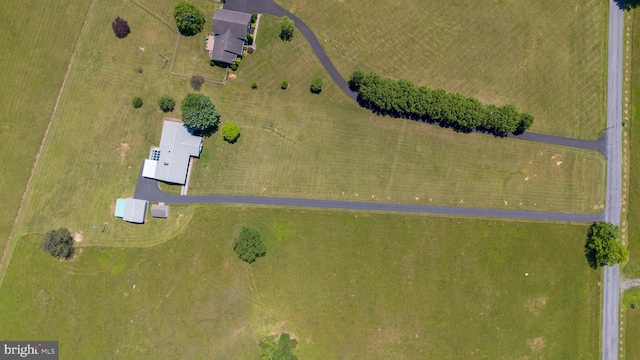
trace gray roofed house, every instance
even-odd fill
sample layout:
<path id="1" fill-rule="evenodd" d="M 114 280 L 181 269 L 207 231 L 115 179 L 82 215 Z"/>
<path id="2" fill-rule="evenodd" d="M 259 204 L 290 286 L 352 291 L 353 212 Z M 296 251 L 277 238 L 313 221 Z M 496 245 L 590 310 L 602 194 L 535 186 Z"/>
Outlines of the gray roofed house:
<path id="1" fill-rule="evenodd" d="M 148 202 L 146 200 L 142 200 L 130 198 L 126 198 L 125 201 L 125 205 L 123 217 L 123 220 L 134 223 L 145 223 L 146 211 Z"/>
<path id="2" fill-rule="evenodd" d="M 161 202 L 158 204 L 152 204 L 151 207 L 151 213 L 152 217 L 157 218 L 167 218 L 168 216 L 168 206 L 167 206 L 163 204 L 165 203 Z"/>
<path id="3" fill-rule="evenodd" d="M 158 148 L 151 148 L 149 159 L 145 160 L 143 171 L 143 176 L 166 182 L 184 185 L 186 181 L 191 156 L 199 157 L 202 147 L 202 138 L 191 134 L 184 125 L 183 123 L 169 120 L 164 120 L 160 144 Z"/>
<path id="4" fill-rule="evenodd" d="M 251 20 L 250 14 L 229 10 L 219 9 L 215 13 L 213 19 L 213 27 L 214 39 L 213 48 L 211 54 L 211 60 L 218 62 L 230 64 L 234 63 L 237 56 L 242 56 L 243 48 L 250 30 Z"/>

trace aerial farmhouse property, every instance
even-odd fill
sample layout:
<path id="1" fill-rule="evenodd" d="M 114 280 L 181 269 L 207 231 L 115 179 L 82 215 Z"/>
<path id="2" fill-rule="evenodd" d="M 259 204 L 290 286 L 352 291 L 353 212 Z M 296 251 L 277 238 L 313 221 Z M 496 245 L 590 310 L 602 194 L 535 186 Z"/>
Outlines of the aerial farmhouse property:
<path id="1" fill-rule="evenodd" d="M 163 128 L 159 147 L 151 147 L 149 158 L 145 160 L 143 170 L 143 177 L 151 178 L 169 183 L 185 185 L 191 157 L 199 157 L 202 149 L 202 137 L 192 135 L 184 125 L 183 123 L 171 120 L 165 119 L 163 124 Z"/>
<path id="2" fill-rule="evenodd" d="M 213 31 L 214 35 L 209 37 L 207 41 L 207 47 L 211 60 L 218 63 L 231 64 L 235 62 L 237 57 L 242 57 L 244 46 L 247 42 L 247 36 L 250 32 L 251 20 L 251 14 L 244 13 L 225 9 L 218 9 L 215 13 L 213 19 Z"/>

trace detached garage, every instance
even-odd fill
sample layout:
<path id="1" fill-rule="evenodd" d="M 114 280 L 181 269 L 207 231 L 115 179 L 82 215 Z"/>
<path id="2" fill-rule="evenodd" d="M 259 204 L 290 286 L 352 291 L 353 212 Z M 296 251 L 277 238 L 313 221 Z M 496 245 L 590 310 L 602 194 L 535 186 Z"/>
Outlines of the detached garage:
<path id="1" fill-rule="evenodd" d="M 121 217 L 125 221 L 133 223 L 139 223 L 141 224 L 145 222 L 148 201 L 130 198 L 125 199 L 117 199 L 116 204 L 116 210 L 114 215 L 117 217 Z"/>

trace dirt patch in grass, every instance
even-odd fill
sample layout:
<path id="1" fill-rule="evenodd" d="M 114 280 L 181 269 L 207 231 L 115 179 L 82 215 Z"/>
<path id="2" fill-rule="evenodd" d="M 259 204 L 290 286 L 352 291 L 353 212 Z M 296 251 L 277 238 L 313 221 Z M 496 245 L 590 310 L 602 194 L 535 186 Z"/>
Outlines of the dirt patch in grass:
<path id="1" fill-rule="evenodd" d="M 126 143 L 121 143 L 119 150 L 120 154 L 120 162 L 122 163 L 125 159 L 127 150 L 129 149 L 129 145 Z"/>
<path id="2" fill-rule="evenodd" d="M 541 352 L 544 348 L 546 344 L 546 339 L 543 337 L 536 337 L 538 338 L 531 339 L 527 341 L 527 344 L 531 350 L 533 352 L 537 354 Z"/>
<path id="3" fill-rule="evenodd" d="M 541 295 L 537 297 L 529 300 L 525 302 L 524 306 L 536 316 L 536 317 L 540 315 L 541 310 L 545 307 L 548 299 L 547 299 L 546 295 Z"/>

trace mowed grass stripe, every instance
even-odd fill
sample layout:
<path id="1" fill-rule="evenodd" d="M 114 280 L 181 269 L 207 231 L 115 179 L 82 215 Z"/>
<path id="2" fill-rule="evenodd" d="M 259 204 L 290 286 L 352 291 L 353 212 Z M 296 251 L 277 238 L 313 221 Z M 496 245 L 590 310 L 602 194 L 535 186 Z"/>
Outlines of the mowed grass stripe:
<path id="1" fill-rule="evenodd" d="M 523 111 L 531 113 L 536 119 L 532 131 L 582 138 L 597 138 L 605 126 L 606 34 L 607 2 L 592 0 L 577 4 L 553 1 L 525 2 L 514 0 L 486 3 L 470 0 L 444 3 L 431 0 L 411 0 L 391 4 L 381 1 L 330 1 L 278 0 L 280 4 L 304 20 L 316 34 L 327 53 L 343 76 L 347 78 L 355 68 L 397 78 L 405 78 L 419 84 L 476 97 L 485 102 L 499 104 L 511 103 Z"/>
<path id="2" fill-rule="evenodd" d="M 308 359 L 397 358 L 479 358 L 540 357 L 556 359 L 595 358 L 599 347 L 598 287 L 599 275 L 585 265 L 583 253 L 585 225 L 458 219 L 420 215 L 374 214 L 335 211 L 301 210 L 211 205 L 199 207 L 186 232 L 159 246 L 143 249 L 85 248 L 77 260 L 61 263 L 34 249 L 40 236 L 25 236 L 16 247 L 15 266 L 8 272 L 0 299 L 0 338 L 55 338 L 68 345 L 61 347 L 61 357 L 93 358 L 115 353 L 125 357 L 149 354 L 160 358 L 185 357 L 226 359 L 258 357 L 257 341 L 270 333 L 292 332 L 298 340 L 297 356 Z M 232 248 L 233 239 L 242 225 L 257 226 L 267 243 L 267 255 L 250 266 L 238 259 Z M 80 336 L 89 329 L 91 336 Z"/>
<path id="3" fill-rule="evenodd" d="M 167 75 L 155 52 L 171 53 L 174 36 L 166 27 L 157 26 L 153 17 L 132 4 L 120 4 L 120 11 L 127 13 L 132 32 L 126 39 L 117 39 L 105 24 L 110 21 L 113 4 L 106 2 L 97 2 L 88 20 L 86 32 L 76 58 L 76 63 L 69 76 L 67 88 L 61 99 L 59 110 L 34 178 L 32 191 L 27 198 L 23 220 L 20 224 L 20 233 L 40 233 L 50 227 L 65 226 L 83 235 L 86 244 L 107 246 L 114 245 L 114 239 L 121 246 L 145 246 L 165 241 L 179 231 L 181 222 L 188 222 L 192 212 L 188 208 L 175 207 L 170 221 L 143 228 L 128 224 L 112 216 L 115 198 L 132 196 L 141 163 L 148 153 L 148 145 L 159 141 L 163 115 L 156 105 L 157 98 L 164 93 L 177 95 L 176 88 L 186 88 L 187 84 Z M 145 104 L 140 110 L 132 109 L 131 100 L 135 95 L 143 97 Z M 136 72 L 139 65 L 144 68 L 143 73 Z"/>
<path id="4" fill-rule="evenodd" d="M 326 75 L 304 39 L 298 37 L 288 44 L 277 39 L 278 26 L 275 17 L 263 16 L 259 37 L 265 43 L 259 43 L 257 52 L 243 60 L 236 79 L 223 87 L 215 86 L 206 88 L 221 110 L 222 122 L 237 122 L 243 131 L 239 142 L 233 145 L 220 142 L 218 134 L 206 140 L 202 157 L 193 170 L 190 194 L 220 193 L 302 197 L 462 206 L 573 212 L 599 212 L 603 203 L 605 162 L 598 153 L 535 143 L 496 138 L 480 134 L 459 134 L 450 130 L 411 121 L 376 116 L 354 104 L 329 80 L 319 96 L 309 93 L 310 79 L 317 74 Z M 292 59 L 306 59 L 312 55 L 308 68 L 290 66 Z M 290 88 L 284 91 L 277 86 L 283 78 L 289 80 Z M 249 83 L 256 80 L 259 88 L 252 91 Z"/>
<path id="5" fill-rule="evenodd" d="M 9 233 L 14 222 L 22 194 L 25 190 L 26 184 L 57 96 L 89 3 L 89 1 L 78 1 L 69 4 L 29 1 L 3 4 L 0 13 L 5 20 L 0 27 L 0 41 L 3 45 L 3 54 L 0 58 L 0 66 L 3 70 L 3 80 L 0 86 L 0 97 L 3 109 L 0 115 L 0 194 L 0 202 L 4 205 L 0 209 L 0 249 L 4 249 Z"/>
<path id="6" fill-rule="evenodd" d="M 243 60 L 235 78 L 226 85 L 205 84 L 201 92 L 212 97 L 222 115 L 222 124 L 233 121 L 240 125 L 243 134 L 235 146 L 221 141 L 219 133 L 205 140 L 204 152 L 194 168 L 190 193 L 245 194 L 505 208 L 585 212 L 596 212 L 592 207 L 602 202 L 604 162 L 598 154 L 474 134 L 466 135 L 418 123 L 378 117 L 359 107 L 331 82 L 305 40 L 298 36 L 291 43 L 278 40 L 278 19 L 265 15 L 262 20 L 257 52 Z M 42 233 L 52 227 L 65 226 L 84 235 L 86 245 L 144 246 L 165 241 L 178 231 L 192 213 L 188 208 L 181 208 L 170 221 L 151 227 L 134 226 L 113 218 L 112 207 L 117 197 L 132 196 L 141 161 L 147 156 L 149 147 L 159 143 L 163 115 L 154 102 L 162 94 L 174 96 L 178 103 L 190 89 L 187 79 L 171 76 L 156 53 L 172 54 L 176 35 L 155 18 L 132 3 L 97 3 L 88 21 L 87 32 L 61 102 L 58 116 L 34 181 L 34 191 L 27 200 L 25 219 L 20 225 L 20 233 Z M 133 32 L 125 39 L 116 39 L 107 25 L 113 12 L 126 13 Z M 320 96 L 309 93 L 310 80 L 317 75 L 325 76 L 325 85 Z M 146 104 L 137 111 L 130 106 L 133 96 L 142 96 Z M 280 90 L 280 81 L 287 79 L 290 84 L 289 90 Z M 559 166 L 550 157 L 557 154 L 564 163 Z M 258 90 L 251 90 L 251 81 L 258 81 Z M 206 55 L 203 50 L 199 55 L 205 65 Z M 98 231 L 107 222 L 107 232 Z M 145 70 L 140 74 L 135 70 L 140 66 Z M 527 174 L 538 175 L 526 181 Z M 178 110 L 169 116 L 180 117 Z"/>

